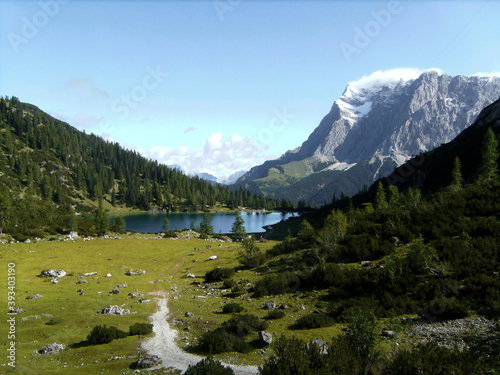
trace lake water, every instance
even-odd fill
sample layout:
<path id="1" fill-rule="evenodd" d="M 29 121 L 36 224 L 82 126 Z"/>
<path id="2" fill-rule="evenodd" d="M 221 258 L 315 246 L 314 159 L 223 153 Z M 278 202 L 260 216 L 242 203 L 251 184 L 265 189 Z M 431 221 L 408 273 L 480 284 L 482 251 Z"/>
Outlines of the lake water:
<path id="1" fill-rule="evenodd" d="M 203 219 L 203 213 L 139 213 L 137 214 L 128 214 L 120 215 L 126 220 L 126 230 L 131 230 L 137 232 L 156 233 L 162 230 L 162 223 L 164 218 L 167 217 L 169 221 L 169 230 L 191 228 L 192 224 L 198 227 Z M 267 213 L 247 212 L 243 212 L 242 217 L 245 222 L 245 228 L 247 233 L 260 233 L 265 232 L 264 226 L 272 225 L 295 215 L 297 213 L 287 213 L 273 212 Z M 212 225 L 214 229 L 214 233 L 221 233 L 225 234 L 230 233 L 231 227 L 234 222 L 236 213 L 211 213 L 212 219 Z M 110 215 L 111 220 L 117 215 Z"/>

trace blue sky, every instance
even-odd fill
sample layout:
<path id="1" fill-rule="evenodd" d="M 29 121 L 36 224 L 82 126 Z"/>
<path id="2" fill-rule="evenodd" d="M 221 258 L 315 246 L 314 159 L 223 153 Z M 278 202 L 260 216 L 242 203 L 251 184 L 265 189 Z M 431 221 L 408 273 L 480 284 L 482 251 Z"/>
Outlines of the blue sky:
<path id="1" fill-rule="evenodd" d="M 420 69 L 439 68 L 449 75 L 499 72 L 500 5 L 498 0 L 452 1 L 288 1 L 284 0 L 156 1 L 93 1 L 73 0 L 3 1 L 0 6 L 0 95 L 16 96 L 88 133 L 92 132 L 168 164 L 179 164 L 190 172 L 207 172 L 222 177 L 241 169 L 247 169 L 301 145 L 329 111 L 333 103 L 343 92 L 347 83 L 376 71 L 406 67 Z"/>

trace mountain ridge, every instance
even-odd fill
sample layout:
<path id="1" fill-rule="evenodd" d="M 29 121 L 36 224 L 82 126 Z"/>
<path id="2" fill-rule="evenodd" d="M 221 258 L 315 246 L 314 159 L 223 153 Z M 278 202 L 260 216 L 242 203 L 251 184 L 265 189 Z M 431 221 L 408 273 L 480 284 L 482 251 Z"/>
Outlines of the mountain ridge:
<path id="1" fill-rule="evenodd" d="M 421 72 L 405 69 L 378 72 L 349 83 L 341 97 L 334 101 L 329 113 L 323 118 L 318 126 L 298 149 L 287 152 L 280 157 L 253 168 L 238 180 L 237 184 L 248 188 L 253 192 L 276 198 L 285 198 L 296 201 L 303 200 L 316 205 L 329 202 L 334 194 L 352 195 L 379 178 L 387 176 L 395 168 L 413 156 L 430 150 L 453 139 L 471 123 L 482 109 L 500 96 L 500 78 L 495 76 L 449 76 L 436 69 Z M 321 184 L 314 183 L 302 189 L 296 189 L 296 184 L 307 185 L 301 180 L 314 174 L 322 174 L 325 182 Z M 287 175 L 281 171 L 291 163 L 302 163 L 304 173 L 299 176 Z M 352 169 L 361 163 L 363 168 Z"/>

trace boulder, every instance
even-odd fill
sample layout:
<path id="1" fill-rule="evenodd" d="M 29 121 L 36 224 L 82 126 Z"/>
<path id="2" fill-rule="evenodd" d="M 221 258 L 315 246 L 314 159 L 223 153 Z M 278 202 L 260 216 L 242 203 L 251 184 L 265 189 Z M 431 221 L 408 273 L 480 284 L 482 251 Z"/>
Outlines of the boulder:
<path id="1" fill-rule="evenodd" d="M 159 356 L 153 355 L 154 356 L 149 356 L 140 358 L 137 363 L 137 368 L 149 368 L 154 366 L 160 363 L 160 361 L 161 361 Z"/>
<path id="2" fill-rule="evenodd" d="M 210 261 L 218 259 L 218 257 L 214 255 L 215 256 L 209 256 L 211 257 L 207 258 L 207 261 Z"/>
<path id="3" fill-rule="evenodd" d="M 65 349 L 65 345 L 64 344 L 60 344 L 54 343 L 53 344 L 49 344 L 47 345 L 38 352 L 41 354 L 53 354 L 57 353 L 62 350 Z"/>
<path id="4" fill-rule="evenodd" d="M 25 298 L 27 299 L 35 299 L 42 298 L 43 296 L 39 294 L 35 294 L 33 295 L 32 295 L 28 297 Z"/>
<path id="5" fill-rule="evenodd" d="M 10 309 L 10 313 L 19 313 L 26 312 L 26 310 L 21 308 L 15 307 L 11 307 Z"/>
<path id="6" fill-rule="evenodd" d="M 80 280 L 75 284 L 79 284 L 88 283 L 88 281 L 86 280 Z"/>
<path id="7" fill-rule="evenodd" d="M 126 284 L 120 284 L 115 287 L 117 288 L 126 288 L 129 286 Z"/>
<path id="8" fill-rule="evenodd" d="M 97 272 L 88 272 L 90 273 L 85 273 L 80 276 L 82 277 L 86 277 L 93 276 L 97 274 Z"/>
<path id="9" fill-rule="evenodd" d="M 112 305 L 97 312 L 98 314 L 109 315 L 125 315 L 130 314 L 130 311 L 127 309 L 123 309 L 120 307 L 116 305 Z"/>
<path id="10" fill-rule="evenodd" d="M 109 277 L 108 278 L 112 276 L 110 273 L 107 273 L 105 277 Z"/>
<path id="11" fill-rule="evenodd" d="M 146 273 L 145 270 L 139 270 L 135 271 L 131 270 L 128 270 L 126 273 L 126 275 L 131 276 L 142 275 Z"/>
<path id="12" fill-rule="evenodd" d="M 139 295 L 139 293 L 134 293 L 132 292 L 128 294 L 131 298 L 137 298 Z"/>
<path id="13" fill-rule="evenodd" d="M 381 333 L 382 336 L 385 337 L 392 338 L 396 336 L 395 332 L 394 331 L 386 330 L 382 330 Z"/>
<path id="14" fill-rule="evenodd" d="M 270 345 L 272 343 L 273 339 L 273 337 L 271 333 L 264 331 L 260 331 L 259 334 L 259 338 L 262 343 L 266 345 Z"/>
<path id="15" fill-rule="evenodd" d="M 190 273 L 189 273 L 185 276 L 188 278 L 196 278 L 196 276 L 194 274 Z"/>
<path id="16" fill-rule="evenodd" d="M 189 317 L 190 318 L 194 317 L 194 314 L 190 312 L 186 312 L 185 315 L 185 317 Z"/>
<path id="17" fill-rule="evenodd" d="M 66 275 L 66 271 L 62 270 L 52 269 L 48 269 L 50 270 L 43 270 L 41 273 L 42 276 L 54 277 L 58 278 L 62 277 Z"/>
<path id="18" fill-rule="evenodd" d="M 320 354 L 323 355 L 327 355 L 329 351 L 329 346 L 326 341 L 317 338 L 312 340 L 307 344 L 308 349 L 311 346 L 316 346 L 318 349 Z"/>
<path id="19" fill-rule="evenodd" d="M 264 310 L 272 310 L 276 308 L 276 302 L 272 301 L 270 302 L 266 302 L 263 307 Z"/>

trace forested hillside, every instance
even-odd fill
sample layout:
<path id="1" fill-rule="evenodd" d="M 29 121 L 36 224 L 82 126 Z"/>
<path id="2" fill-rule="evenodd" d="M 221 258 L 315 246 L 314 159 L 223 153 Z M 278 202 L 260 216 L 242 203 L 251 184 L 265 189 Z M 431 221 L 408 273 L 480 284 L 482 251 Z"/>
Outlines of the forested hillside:
<path id="1" fill-rule="evenodd" d="M 134 151 L 124 149 L 118 143 L 108 142 L 93 134 L 86 134 L 50 116 L 31 104 L 21 103 L 16 97 L 0 99 L 0 183 L 2 228 L 15 232 L 26 232 L 34 228 L 55 227 L 62 231 L 69 229 L 60 216 L 70 217 L 74 211 L 81 213 L 92 212 L 100 198 L 106 200 L 113 206 L 170 212 L 185 211 L 204 211 L 219 207 L 229 208 L 246 207 L 257 209 L 273 209 L 280 205 L 287 206 L 287 202 L 278 203 L 250 193 L 241 189 L 233 191 L 228 187 L 207 182 L 197 177 L 188 177 L 179 171 L 145 158 Z M 53 219 L 61 222 L 55 226 Z"/>

